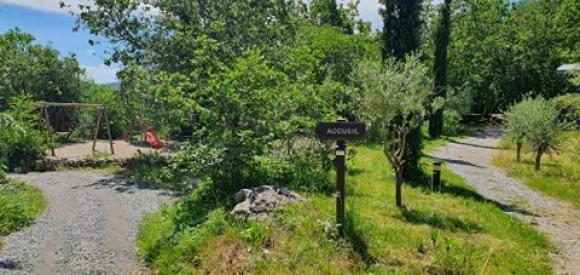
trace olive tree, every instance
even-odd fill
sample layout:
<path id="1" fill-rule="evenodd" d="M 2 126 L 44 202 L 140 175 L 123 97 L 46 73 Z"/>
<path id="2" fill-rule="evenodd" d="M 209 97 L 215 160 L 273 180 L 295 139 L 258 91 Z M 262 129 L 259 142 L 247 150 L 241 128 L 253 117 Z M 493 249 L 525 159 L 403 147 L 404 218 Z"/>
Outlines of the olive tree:
<path id="1" fill-rule="evenodd" d="M 506 117 L 507 121 L 508 133 L 515 141 L 517 145 L 517 159 L 520 160 L 521 147 L 524 142 L 532 147 L 535 152 L 535 170 L 540 172 L 541 164 L 541 159 L 543 155 L 551 150 L 556 148 L 562 131 L 567 127 L 567 124 L 558 122 L 559 112 L 554 102 L 546 100 L 542 96 L 534 99 L 527 98 L 511 108 L 508 112 Z"/>
<path id="2" fill-rule="evenodd" d="M 399 208 L 402 204 L 402 190 L 404 167 L 406 160 L 406 149 L 408 133 L 421 125 L 428 112 L 432 90 L 432 81 L 429 69 L 413 56 L 408 56 L 402 61 L 398 61 L 392 58 L 387 60 L 384 65 L 379 62 L 371 61 L 361 62 L 353 73 L 353 80 L 359 89 L 362 117 L 376 125 L 383 143 L 383 150 L 386 157 L 393 168 L 396 176 L 396 204 Z M 434 100 L 432 109 L 436 111 L 441 104 L 441 100 Z"/>
<path id="3" fill-rule="evenodd" d="M 560 140 L 560 136 L 566 125 L 558 123 L 559 112 L 553 103 L 541 97 L 539 97 L 533 100 L 529 100 L 526 105 L 527 111 L 527 121 L 524 122 L 524 127 L 526 132 L 525 136 L 525 140 L 535 151 L 535 170 L 540 172 L 541 159 L 544 154 L 550 150 L 555 148 Z"/>
<path id="4" fill-rule="evenodd" d="M 518 162 L 521 160 L 521 151 L 526 133 L 527 129 L 528 111 L 531 107 L 532 104 L 534 104 L 532 99 L 527 98 L 523 100 L 523 101 L 516 105 L 512 106 L 506 114 L 506 119 L 507 135 L 516 145 L 516 158 Z"/>

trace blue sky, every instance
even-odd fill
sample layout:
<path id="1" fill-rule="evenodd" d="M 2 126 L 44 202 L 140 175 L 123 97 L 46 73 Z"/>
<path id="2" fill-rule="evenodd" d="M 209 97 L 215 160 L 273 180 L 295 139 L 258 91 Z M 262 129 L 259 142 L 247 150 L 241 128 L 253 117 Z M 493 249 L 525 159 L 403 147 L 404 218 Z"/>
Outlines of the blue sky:
<path id="1" fill-rule="evenodd" d="M 38 43 L 45 45 L 49 43 L 63 55 L 75 54 L 82 67 L 86 69 L 87 76 L 99 83 L 108 83 L 117 81 L 115 75 L 120 67 L 114 65 L 110 67 L 104 65 L 103 61 L 107 45 L 90 46 L 87 41 L 92 37 L 85 29 L 78 32 L 72 32 L 76 19 L 66 11 L 59 8 L 58 4 L 59 0 L 0 0 L 0 33 L 16 27 L 35 36 Z M 380 28 L 381 22 L 378 12 L 379 5 L 377 0 L 362 0 L 359 6 L 361 16 L 364 20 L 373 22 L 373 28 Z M 90 2 L 90 0 L 65 0 L 66 3 L 75 6 L 80 3 Z"/>

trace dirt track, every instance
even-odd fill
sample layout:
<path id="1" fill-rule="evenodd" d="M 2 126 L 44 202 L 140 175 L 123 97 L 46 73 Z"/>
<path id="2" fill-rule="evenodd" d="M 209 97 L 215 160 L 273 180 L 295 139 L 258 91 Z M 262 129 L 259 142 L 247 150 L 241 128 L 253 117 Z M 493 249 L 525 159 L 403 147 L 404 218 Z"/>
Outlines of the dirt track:
<path id="1" fill-rule="evenodd" d="M 132 186 L 119 179 L 82 172 L 57 172 L 53 173 L 36 173 L 14 176 L 38 187 L 43 191 L 49 202 L 48 208 L 32 226 L 7 236 L 4 240 L 5 245 L 0 254 L 0 274 L 149 274 L 148 270 L 140 263 L 135 250 L 135 240 L 140 219 L 146 213 L 154 211 L 163 203 L 171 199 L 170 194 L 143 186 Z"/>
<path id="2" fill-rule="evenodd" d="M 487 129 L 468 138 L 451 143 L 433 153 L 433 157 L 443 159 L 452 171 L 464 177 L 467 182 L 479 193 L 488 199 L 497 202 L 505 211 L 514 216 L 535 225 L 537 229 L 545 233 L 559 249 L 559 253 L 552 255 L 555 263 L 554 271 L 558 274 L 580 274 L 580 212 L 568 203 L 558 201 L 535 191 L 514 179 L 508 177 L 500 170 L 492 166 L 492 159 L 497 150 L 497 146 L 503 133 L 500 129 Z"/>

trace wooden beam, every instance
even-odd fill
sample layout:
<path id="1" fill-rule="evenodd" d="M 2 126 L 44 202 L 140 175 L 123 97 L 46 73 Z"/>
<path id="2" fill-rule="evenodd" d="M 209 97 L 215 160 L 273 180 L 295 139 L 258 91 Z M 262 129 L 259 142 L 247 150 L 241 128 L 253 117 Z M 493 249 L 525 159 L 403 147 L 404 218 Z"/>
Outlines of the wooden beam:
<path id="1" fill-rule="evenodd" d="M 100 110 L 104 113 L 104 117 L 107 128 L 108 135 L 110 146 L 111 154 L 114 155 L 115 155 L 114 147 L 112 138 L 110 124 L 108 118 L 108 114 L 107 116 L 108 111 L 106 107 L 105 107 Z"/>
<path id="2" fill-rule="evenodd" d="M 96 151 L 96 144 L 97 142 L 100 125 L 101 118 L 103 114 L 103 113 L 99 108 L 97 122 L 94 133 L 94 136 L 92 149 L 93 153 Z"/>
<path id="3" fill-rule="evenodd" d="M 51 128 L 50 123 L 48 109 L 45 105 L 43 108 L 45 119 L 47 134 L 47 142 L 51 143 L 50 145 L 51 149 L 51 154 L 54 158 L 55 155 L 55 151 L 54 146 L 52 143 L 52 139 L 50 137 Z"/>

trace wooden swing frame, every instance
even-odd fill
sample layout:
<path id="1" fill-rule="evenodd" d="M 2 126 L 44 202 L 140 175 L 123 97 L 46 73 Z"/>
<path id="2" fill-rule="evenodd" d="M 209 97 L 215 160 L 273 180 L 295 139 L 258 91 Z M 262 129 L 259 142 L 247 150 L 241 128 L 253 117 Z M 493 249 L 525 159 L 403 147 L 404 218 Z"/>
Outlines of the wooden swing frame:
<path id="1" fill-rule="evenodd" d="M 47 133 L 47 138 L 53 130 L 50 124 L 48 108 L 53 107 L 70 107 L 77 108 L 94 109 L 98 111 L 98 116 L 94 132 L 92 149 L 94 155 L 96 151 L 96 147 L 98 135 L 100 127 L 101 121 L 104 118 L 106 124 L 108 137 L 109 141 L 111 154 L 115 155 L 114 146 L 111 133 L 110 123 L 107 115 L 108 111 L 107 105 L 103 104 L 74 103 L 43 102 L 39 102 L 38 105 L 41 109 L 41 116 L 44 116 Z M 55 156 L 55 151 L 53 147 L 51 150 L 52 156 Z"/>

